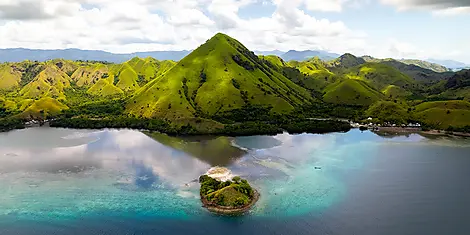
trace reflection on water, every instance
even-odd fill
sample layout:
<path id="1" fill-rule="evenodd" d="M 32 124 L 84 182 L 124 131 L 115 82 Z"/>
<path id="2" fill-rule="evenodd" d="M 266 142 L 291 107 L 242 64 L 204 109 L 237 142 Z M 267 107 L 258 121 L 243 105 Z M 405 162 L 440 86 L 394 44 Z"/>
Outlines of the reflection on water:
<path id="1" fill-rule="evenodd" d="M 329 219 L 340 226 L 348 225 L 350 218 L 381 218 L 390 211 L 394 211 L 398 219 L 423 210 L 421 201 L 426 200 L 427 205 L 437 206 L 439 198 L 423 197 L 419 190 L 425 191 L 427 195 L 447 195 L 443 187 L 450 187 L 449 183 L 467 174 L 469 141 L 461 139 L 427 139 L 416 134 L 383 138 L 372 133 L 355 131 L 322 135 L 301 134 L 297 135 L 281 134 L 273 137 L 263 136 L 233 138 L 211 137 L 177 138 L 159 134 L 125 130 L 112 130 L 96 131 L 41 128 L 33 128 L 0 134 L 0 224 L 4 216 L 15 219 L 58 220 L 66 218 L 88 218 L 113 215 L 136 218 L 146 217 L 182 220 L 221 221 L 218 217 L 211 217 L 200 205 L 197 178 L 213 166 L 226 166 L 236 175 L 249 179 L 262 195 L 252 212 L 244 221 L 290 217 L 299 218 L 313 214 L 327 213 L 338 207 L 340 212 Z M 405 200 L 410 207 L 417 205 L 411 212 L 393 210 Z M 467 187 L 458 185 L 463 196 L 470 191 Z M 387 202 L 391 207 L 382 206 L 381 202 Z M 464 200 L 457 195 L 452 200 Z M 383 208 L 381 212 L 370 208 Z M 373 207 L 367 205 L 371 202 L 376 202 Z"/>
<path id="2" fill-rule="evenodd" d="M 183 151 L 189 155 L 197 158 L 213 166 L 227 166 L 247 153 L 243 150 L 232 145 L 232 138 L 226 137 L 191 137 L 181 138 L 171 137 L 167 135 L 158 133 L 144 132 L 147 135 L 162 144 L 177 150 Z"/>

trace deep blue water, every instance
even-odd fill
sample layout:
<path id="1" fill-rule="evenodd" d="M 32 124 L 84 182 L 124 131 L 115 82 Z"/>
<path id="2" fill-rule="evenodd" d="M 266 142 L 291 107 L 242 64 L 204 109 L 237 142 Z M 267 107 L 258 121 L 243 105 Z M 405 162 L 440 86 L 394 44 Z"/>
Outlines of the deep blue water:
<path id="1" fill-rule="evenodd" d="M 427 139 L 418 135 L 384 138 L 369 132 L 355 131 L 322 135 L 280 135 L 272 137 L 255 137 L 184 140 L 162 136 L 149 137 L 141 132 L 125 130 L 87 131 L 41 128 L 36 128 L 0 134 L 0 234 L 207 234 L 216 232 L 226 234 L 357 234 L 365 235 L 426 234 L 470 234 L 470 182 L 470 140 L 451 138 Z M 245 217 L 230 218 L 212 215 L 203 209 L 198 199 L 198 185 L 194 180 L 215 164 L 225 165 L 236 174 L 249 179 L 262 195 L 255 208 Z M 242 151 L 232 146 L 239 146 L 247 151 Z"/>

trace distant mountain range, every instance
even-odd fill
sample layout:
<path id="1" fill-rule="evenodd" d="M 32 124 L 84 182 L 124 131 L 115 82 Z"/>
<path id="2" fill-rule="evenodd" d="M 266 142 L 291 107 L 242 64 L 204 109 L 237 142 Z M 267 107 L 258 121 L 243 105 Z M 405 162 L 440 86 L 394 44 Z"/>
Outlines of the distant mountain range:
<path id="1" fill-rule="evenodd" d="M 298 61 L 302 61 L 315 57 L 317 57 L 325 61 L 327 61 L 335 59 L 339 57 L 340 57 L 340 55 L 335 53 L 332 53 L 324 51 L 315 51 L 309 50 L 301 51 L 291 50 L 286 53 L 280 56 L 283 59 L 287 61 L 295 60 Z"/>
<path id="2" fill-rule="evenodd" d="M 340 55 L 335 53 L 331 53 L 326 51 L 316 50 L 307 50 L 303 51 L 289 50 L 288 52 L 278 51 L 280 50 L 276 50 L 272 51 L 255 51 L 254 53 L 258 55 L 274 55 L 278 56 L 284 60 L 287 61 L 293 61 L 291 60 L 299 61 L 303 61 L 316 57 L 320 58 L 321 60 L 328 61 L 338 58 Z"/>
<path id="3" fill-rule="evenodd" d="M 192 50 L 174 51 L 159 51 L 139 52 L 123 54 L 117 54 L 104 51 L 96 50 L 65 49 L 51 50 L 30 49 L 18 48 L 14 48 L 12 49 L 0 49 L 0 62 L 20 62 L 25 60 L 40 61 L 40 62 L 59 58 L 67 60 L 99 61 L 103 61 L 115 63 L 122 63 L 136 57 L 144 58 L 148 57 L 152 57 L 159 60 L 168 60 L 179 61 L 189 54 Z M 287 52 L 276 50 L 271 51 L 255 51 L 256 54 L 261 55 L 276 55 L 287 61 L 293 60 L 302 61 L 314 57 L 318 57 L 321 59 L 326 61 L 338 58 L 341 55 L 322 51 L 311 51 L 313 50 L 299 51 L 291 50 Z"/>
<path id="4" fill-rule="evenodd" d="M 61 58 L 67 60 L 97 61 L 103 61 L 115 63 L 122 63 L 136 57 L 146 58 L 147 57 L 152 57 L 159 60 L 171 60 L 178 61 L 188 55 L 191 51 L 183 50 L 185 51 L 160 51 L 140 52 L 124 54 L 116 54 L 108 52 L 96 50 L 65 49 L 61 50 L 45 50 L 31 49 L 16 48 L 12 49 L 0 49 L 0 62 L 20 62 L 25 60 L 36 61 L 44 61 Z"/>
<path id="5" fill-rule="evenodd" d="M 467 68 L 470 68 L 470 65 L 468 64 L 463 63 L 458 61 L 450 60 L 442 60 L 432 59 L 428 59 L 427 61 L 438 64 L 442 65 L 452 70 L 459 70 Z"/>
<path id="6" fill-rule="evenodd" d="M 104 51 L 96 50 L 66 49 L 50 50 L 13 48 L 11 49 L 0 49 L 0 63 L 7 62 L 20 62 L 26 60 L 43 62 L 49 60 L 61 58 L 66 60 L 99 61 L 104 61 L 114 63 L 122 63 L 136 57 L 144 58 L 151 57 L 160 60 L 168 60 L 179 61 L 192 52 L 192 50 L 174 51 L 159 51 L 139 52 L 123 54 L 117 54 Z M 285 61 L 304 61 L 312 58 L 317 57 L 324 61 L 330 61 L 339 58 L 339 54 L 329 52 L 320 50 L 306 50 L 302 51 L 290 50 L 286 52 L 278 50 L 270 51 L 255 51 L 254 53 L 258 55 L 277 55 Z M 469 69 L 470 65 L 458 61 L 450 60 L 439 60 L 435 59 L 421 60 L 416 60 L 402 59 L 397 61 L 410 65 L 414 65 L 437 72 L 457 71 L 464 69 Z M 364 59 L 369 62 L 374 61 L 374 62 L 389 61 L 394 59 L 378 59 L 368 56 L 363 56 Z"/>

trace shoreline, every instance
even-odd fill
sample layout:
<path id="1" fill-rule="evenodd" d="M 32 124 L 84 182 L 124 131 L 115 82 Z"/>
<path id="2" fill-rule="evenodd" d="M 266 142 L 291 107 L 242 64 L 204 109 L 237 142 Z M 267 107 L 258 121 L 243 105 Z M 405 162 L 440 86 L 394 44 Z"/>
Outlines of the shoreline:
<path id="1" fill-rule="evenodd" d="M 244 214 L 248 212 L 256 203 L 259 199 L 260 195 L 258 191 L 257 190 L 253 188 L 254 192 L 253 198 L 250 203 L 240 208 L 236 208 L 220 206 L 214 205 L 208 201 L 207 200 L 206 198 L 201 195 L 201 201 L 203 205 L 203 207 L 207 209 L 209 212 L 221 215 L 235 216 Z"/>
<path id="2" fill-rule="evenodd" d="M 223 126 L 215 126 L 210 123 L 214 120 L 209 120 L 205 123 L 194 122 L 185 124 L 185 125 L 158 119 L 146 119 L 119 117 L 108 118 L 110 119 L 94 120 L 83 118 L 61 119 L 54 119 L 44 124 L 53 127 L 75 129 L 92 129 L 96 130 L 109 129 L 128 129 L 164 133 L 170 136 L 198 136 L 202 135 L 217 136 L 243 136 L 266 135 L 272 135 L 281 134 L 285 132 L 292 134 L 306 133 L 315 134 L 322 134 L 338 132 L 346 132 L 352 129 L 349 123 L 338 121 L 292 121 L 288 123 L 271 123 L 268 121 L 250 121 L 238 123 L 226 124 L 219 124 Z M 27 124 L 18 119 L 11 125 L 8 123 L 2 127 L 0 125 L 0 132 L 6 132 L 18 129 L 23 129 L 38 125 L 25 125 Z"/>
<path id="3" fill-rule="evenodd" d="M 420 128 L 406 127 L 379 127 L 376 129 L 371 131 L 377 134 L 377 133 L 394 134 L 416 134 L 432 136 L 445 136 L 464 137 L 470 137 L 470 133 L 456 132 L 451 132 L 443 130 L 436 130 L 424 131 Z"/>

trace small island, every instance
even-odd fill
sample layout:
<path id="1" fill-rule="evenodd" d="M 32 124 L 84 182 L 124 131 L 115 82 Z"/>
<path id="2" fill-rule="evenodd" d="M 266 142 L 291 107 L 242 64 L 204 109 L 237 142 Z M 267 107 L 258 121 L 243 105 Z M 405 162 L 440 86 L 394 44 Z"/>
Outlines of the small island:
<path id="1" fill-rule="evenodd" d="M 226 176 L 231 176 L 229 169 L 217 167 L 210 170 L 207 174 L 200 176 L 199 181 L 201 185 L 200 193 L 202 205 L 211 212 L 224 215 L 240 215 L 249 211 L 259 198 L 259 193 L 253 188 L 250 185 L 246 180 L 236 176 L 230 179 Z"/>

